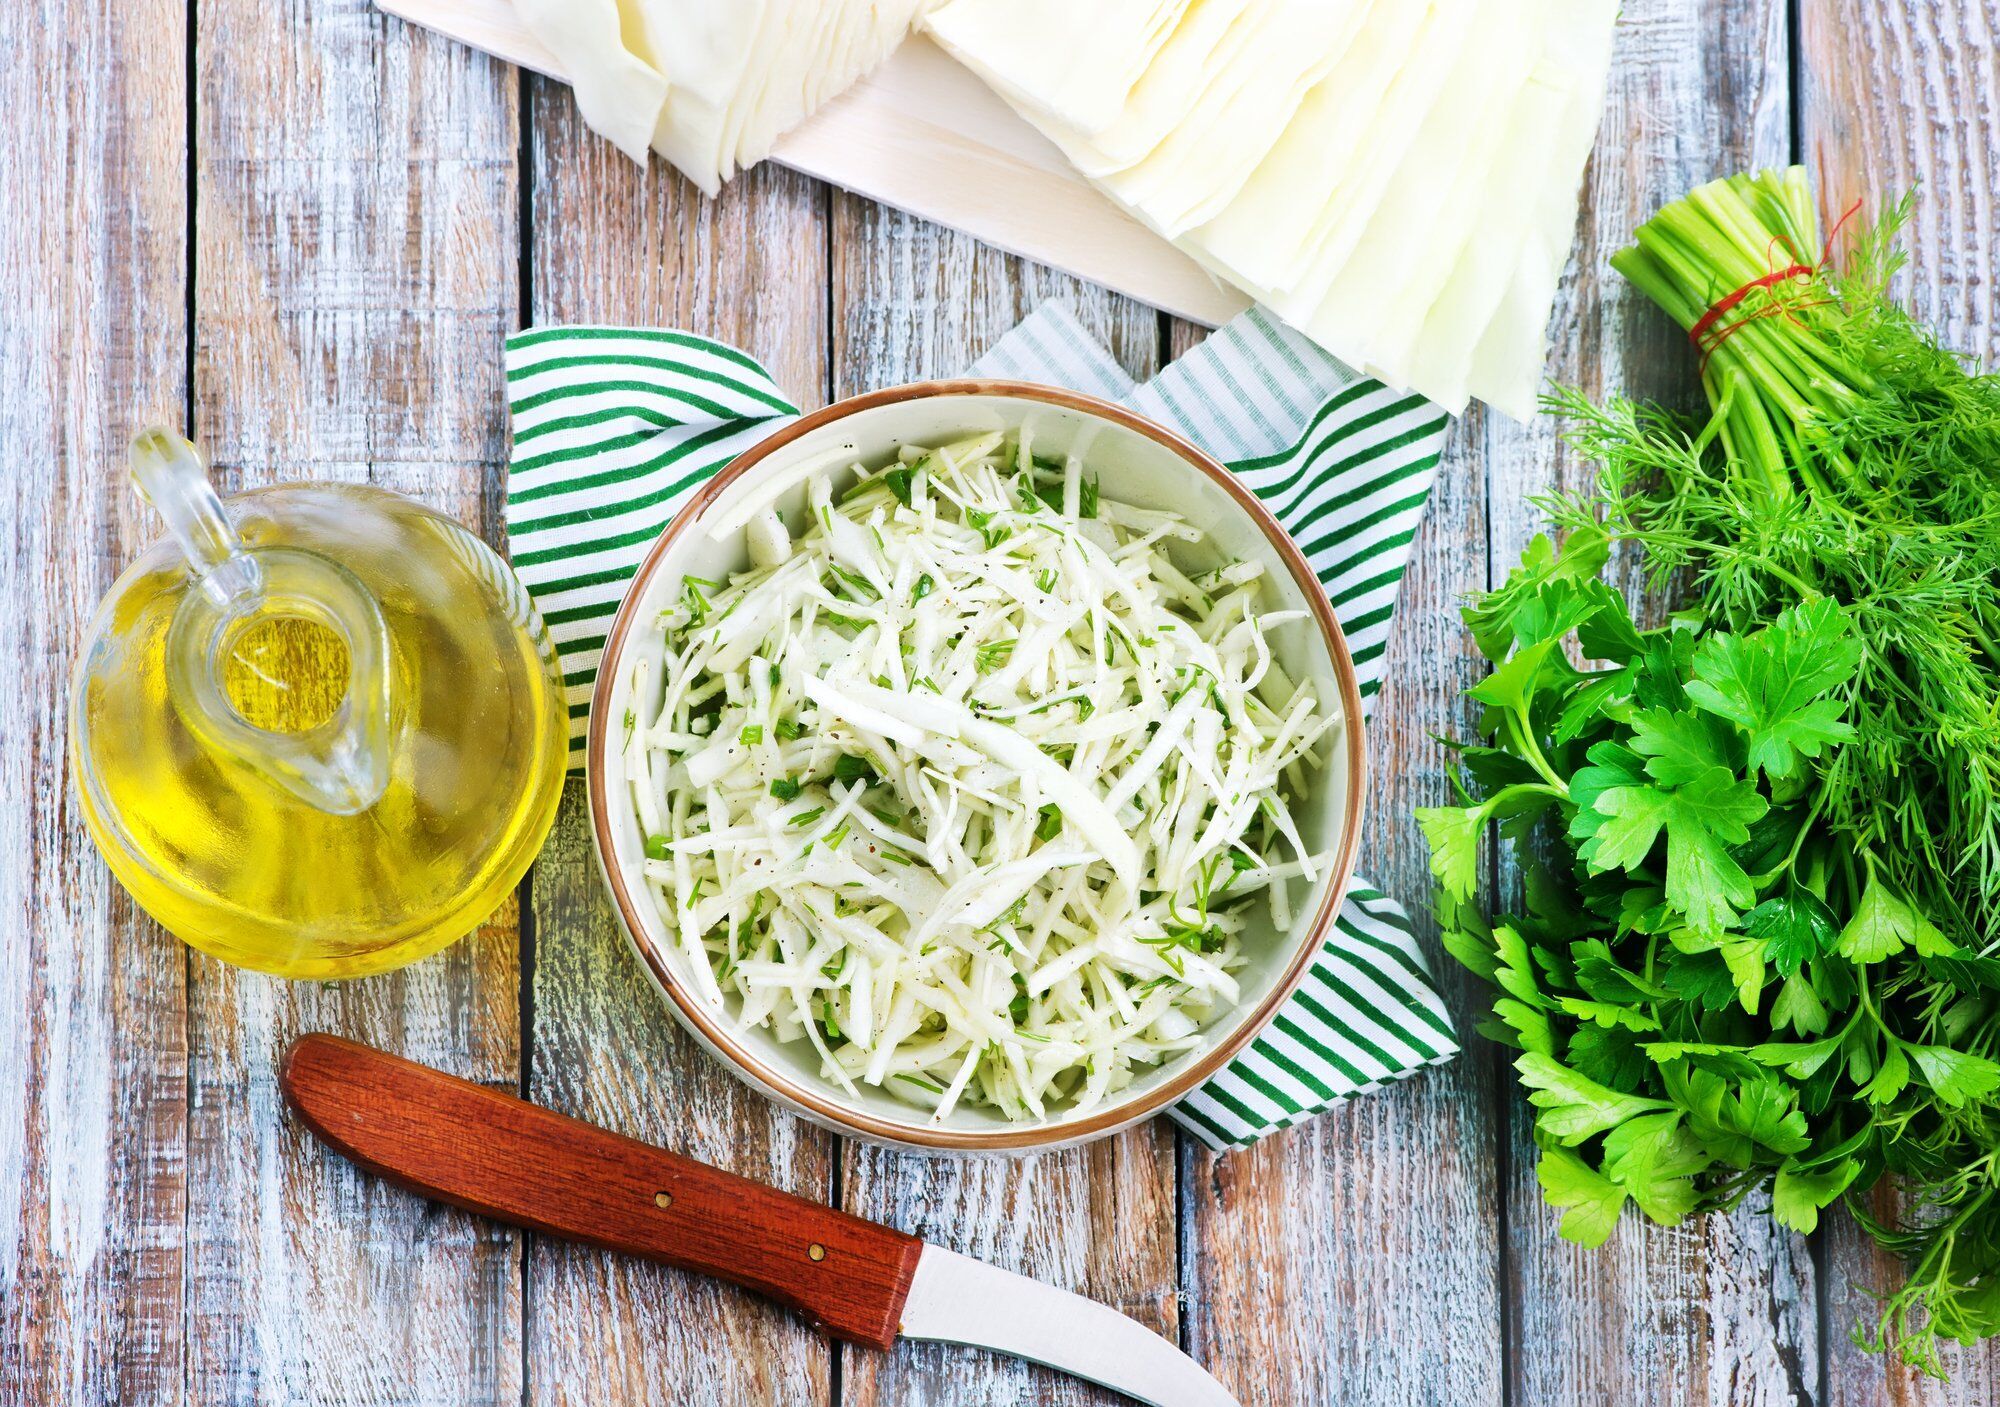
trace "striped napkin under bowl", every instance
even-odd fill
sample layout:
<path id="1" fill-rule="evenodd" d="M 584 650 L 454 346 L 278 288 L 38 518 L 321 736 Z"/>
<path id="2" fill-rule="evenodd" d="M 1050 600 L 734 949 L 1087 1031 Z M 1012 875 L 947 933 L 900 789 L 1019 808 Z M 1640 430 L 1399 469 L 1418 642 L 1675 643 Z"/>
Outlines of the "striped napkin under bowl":
<path id="1" fill-rule="evenodd" d="M 606 633 L 630 579 L 667 522 L 703 481 L 799 413 L 761 366 L 735 348 L 681 331 L 563 326 L 527 330 L 508 339 L 506 363 L 513 442 L 505 506 L 514 566 L 549 623 L 563 667 L 572 724 L 572 766 L 581 767 L 587 712 Z M 1352 651 L 1365 712 L 1377 694 L 1398 586 L 1440 456 L 1447 417 L 1433 405 L 1360 377 L 1259 311 L 1243 314 L 1144 385 L 1136 385 L 1060 303 L 1047 303 L 996 344 L 969 372 L 1069 387 L 1124 404 L 1188 438 L 1228 464 L 1291 534 L 1324 584 Z M 1196 1138 L 1216 1150 L 1244 1145 L 1457 1052 L 1452 1028 L 1401 908 L 1358 876 L 1305 980 L 1262 1034 L 1169 1114 Z"/>

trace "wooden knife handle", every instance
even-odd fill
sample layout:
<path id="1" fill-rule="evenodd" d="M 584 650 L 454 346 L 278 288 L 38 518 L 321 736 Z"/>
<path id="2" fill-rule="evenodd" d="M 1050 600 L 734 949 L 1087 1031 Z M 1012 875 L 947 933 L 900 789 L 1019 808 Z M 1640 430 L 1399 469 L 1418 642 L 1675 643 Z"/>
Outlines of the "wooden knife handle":
<path id="1" fill-rule="evenodd" d="M 316 1033 L 294 1042 L 280 1076 L 286 1099 L 314 1134 L 355 1163 L 411 1191 L 545 1234 L 635 1255 L 722 1279 L 797 1309 L 828 1335 L 885 1350 L 892 1346 L 923 1243 L 919 1239 L 705 1165 L 352 1041 Z"/>

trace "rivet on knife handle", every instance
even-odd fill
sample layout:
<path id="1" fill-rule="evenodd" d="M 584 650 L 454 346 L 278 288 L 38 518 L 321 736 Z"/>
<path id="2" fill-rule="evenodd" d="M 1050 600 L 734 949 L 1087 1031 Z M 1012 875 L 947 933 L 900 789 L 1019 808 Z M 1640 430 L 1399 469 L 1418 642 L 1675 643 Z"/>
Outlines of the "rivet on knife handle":
<path id="1" fill-rule="evenodd" d="M 892 1346 L 923 1244 L 920 1240 L 360 1044 L 328 1035 L 307 1035 L 293 1044 L 280 1077 L 285 1095 L 301 1119 L 324 1141 L 363 1168 L 417 1193 L 538 1232 L 636 1255 L 735 1283 L 800 1311 L 831 1336 L 886 1350 Z"/>

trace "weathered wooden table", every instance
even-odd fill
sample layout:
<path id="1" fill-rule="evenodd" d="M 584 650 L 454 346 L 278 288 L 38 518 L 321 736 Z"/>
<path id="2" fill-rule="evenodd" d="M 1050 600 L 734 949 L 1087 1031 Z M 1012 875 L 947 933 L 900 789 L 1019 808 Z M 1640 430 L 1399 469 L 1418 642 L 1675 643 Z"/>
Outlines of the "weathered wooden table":
<path id="1" fill-rule="evenodd" d="M 1852 1345 L 1847 1328 L 1894 1273 L 1845 1219 L 1810 1239 L 1779 1235 L 1755 1212 L 1663 1232 L 1628 1219 L 1600 1253 L 1562 1243 L 1533 1185 L 1519 1104 L 1491 1047 L 1247 1151 L 1215 1159 L 1159 1123 L 1082 1151 L 1017 1162 L 912 1158 L 839 1142 L 747 1093 L 675 1031 L 619 941 L 597 885 L 575 789 L 529 882 L 474 938 L 397 976 L 337 986 L 290 985 L 232 971 L 166 939 L 112 882 L 81 829 L 63 760 L 66 675 L 96 598 L 156 529 L 123 486 L 123 439 L 142 413 L 186 420 L 230 487 L 306 477 L 365 479 L 418 496 L 498 540 L 503 458 L 501 336 L 530 321 L 613 320 L 688 326 L 744 345 L 806 404 L 958 368 L 1045 296 L 1065 295 L 1134 374 L 1147 374 L 1197 335 L 1148 310 L 774 168 L 751 173 L 711 204 L 659 168 L 641 173 L 581 127 L 569 94 L 345 0 L 14 0 L 0 9 L 0 526 L 0 626 L 14 678 L 0 699 L 0 1400 L 7 1404 L 970 1403 L 1095 1402 L 1102 1394 L 1011 1361 L 926 1346 L 884 1356 L 830 1349 L 790 1318 L 727 1289 L 507 1232 L 372 1183 L 310 1143 L 276 1106 L 273 1062 L 299 1031 L 350 1034 L 1103 1298 L 1181 1340 L 1249 1403 L 1995 1403 L 2000 1350 L 1954 1353 L 1952 1386 L 1915 1381 Z M 1604 265 L 1638 220 L 1697 181 L 1750 163 L 1808 162 L 1829 205 L 1925 182 L 1913 237 L 1916 302 L 1961 347 L 1993 354 L 2000 127 L 1997 0 L 1628 0 L 1580 237 L 1557 321 L 1555 375 L 1585 384 L 1686 397 L 1690 356 Z M 1440 733 L 1466 726 L 1458 694 L 1476 675 L 1452 602 L 1505 570 L 1536 523 L 1525 496 L 1581 474 L 1550 432 L 1475 414 L 1462 423 L 1417 550 L 1376 730 L 1368 871 L 1407 902 L 1426 892 L 1412 807 L 1444 794 Z M 1474 993 L 1444 974 L 1462 1019 Z"/>

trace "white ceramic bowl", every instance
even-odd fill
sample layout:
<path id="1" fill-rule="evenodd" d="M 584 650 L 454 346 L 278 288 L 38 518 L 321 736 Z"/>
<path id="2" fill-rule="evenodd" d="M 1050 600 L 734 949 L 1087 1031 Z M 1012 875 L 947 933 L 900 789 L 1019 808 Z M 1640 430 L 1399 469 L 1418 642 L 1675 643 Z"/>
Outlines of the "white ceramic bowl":
<path id="1" fill-rule="evenodd" d="M 1359 692 L 1348 650 L 1322 589 L 1302 555 L 1260 504 L 1220 464 L 1166 430 L 1113 404 L 1073 392 L 1024 383 L 960 380 L 895 387 L 844 401 L 795 422 L 731 463 L 702 489 L 668 527 L 637 572 L 607 639 L 591 709 L 586 772 L 599 860 L 616 909 L 639 958 L 680 1022 L 742 1079 L 812 1120 L 863 1138 L 923 1150 L 1023 1151 L 1084 1141 L 1122 1128 L 1172 1103 L 1232 1058 L 1270 1019 L 1324 942 L 1353 869 L 1365 771 Z M 1262 561 L 1281 608 L 1306 608 L 1309 618 L 1274 631 L 1273 650 L 1292 678 L 1313 680 L 1322 698 L 1340 700 L 1345 726 L 1313 791 L 1295 810 L 1304 840 L 1335 858 L 1310 893 L 1295 895 L 1298 918 L 1289 932 L 1250 929 L 1240 1003 L 1206 1029 L 1206 1042 L 1083 1113 L 1059 1111 L 1042 1123 L 1014 1123 L 991 1110 L 961 1106 L 941 1121 L 887 1093 L 865 1088 L 858 1100 L 818 1074 L 816 1054 L 806 1042 L 782 1043 L 765 1030 L 743 1027 L 701 999 L 645 890 L 641 833 L 609 721 L 626 716 L 637 661 L 659 657 L 663 640 L 651 623 L 676 600 L 684 574 L 719 580 L 747 565 L 741 509 L 783 483 L 777 506 L 795 530 L 804 514 L 805 481 L 822 474 L 846 476 L 852 463 L 881 463 L 907 443 L 928 445 L 972 432 L 1027 426 L 1038 453 L 1083 452 L 1106 497 L 1185 515 L 1228 559 Z"/>

